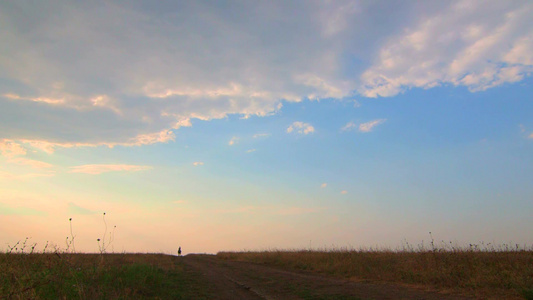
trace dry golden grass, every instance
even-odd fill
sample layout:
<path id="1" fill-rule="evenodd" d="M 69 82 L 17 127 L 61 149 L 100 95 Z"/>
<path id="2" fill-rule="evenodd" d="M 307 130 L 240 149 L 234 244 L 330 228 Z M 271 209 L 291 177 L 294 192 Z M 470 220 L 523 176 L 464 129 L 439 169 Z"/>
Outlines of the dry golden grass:
<path id="1" fill-rule="evenodd" d="M 303 250 L 294 250 L 286 251 L 274 250 L 254 252 L 221 252 L 216 255 L 222 259 L 253 262 L 277 266 L 285 268 L 312 271 L 356 280 L 385 281 L 417 286 L 425 288 L 491 298 L 520 298 L 533 299 L 533 251 L 505 246 L 481 250 L 475 246 L 462 249 L 457 248 L 437 249 L 431 245 L 433 249 L 404 249 L 399 251 L 385 250 L 350 250 L 346 249 L 315 251 Z"/>

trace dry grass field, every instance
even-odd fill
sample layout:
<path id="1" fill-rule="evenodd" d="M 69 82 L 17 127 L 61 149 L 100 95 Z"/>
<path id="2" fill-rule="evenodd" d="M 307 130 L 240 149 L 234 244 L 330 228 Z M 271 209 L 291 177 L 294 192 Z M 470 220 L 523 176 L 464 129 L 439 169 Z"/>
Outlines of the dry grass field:
<path id="1" fill-rule="evenodd" d="M 444 291 L 476 297 L 498 299 L 533 299 L 533 251 L 516 246 L 512 247 L 505 245 L 496 248 L 489 245 L 482 249 L 474 245 L 466 248 L 448 247 L 435 248 L 432 244 L 430 250 L 420 246 L 416 249 L 406 248 L 401 250 L 373 249 L 352 250 L 342 249 L 318 251 L 298 250 L 274 250 L 254 252 L 221 252 L 216 255 L 221 259 L 251 262 L 290 269 L 304 270 L 359 281 L 382 281 L 403 284 L 433 290 Z"/>
<path id="2" fill-rule="evenodd" d="M 485 299 L 533 299 L 533 249 L 513 245 L 470 245 L 466 247 L 456 247 L 448 244 L 411 247 L 407 245 L 399 250 L 379 249 L 269 250 L 263 251 L 219 252 L 216 256 L 202 255 L 191 255 L 180 257 L 162 254 L 107 254 L 103 246 L 101 253 L 92 254 L 76 253 L 70 245 L 64 250 L 47 248 L 37 251 L 34 245 L 27 245 L 27 240 L 16 244 L 0 255 L 0 299 L 235 299 L 235 295 L 243 299 L 256 299 L 266 295 L 274 295 L 276 299 L 292 299 L 295 295 L 301 299 L 352 299 L 383 299 L 400 292 L 404 295 L 402 299 L 410 299 L 411 295 L 421 295 L 425 299 L 462 299 L 471 297 Z"/>

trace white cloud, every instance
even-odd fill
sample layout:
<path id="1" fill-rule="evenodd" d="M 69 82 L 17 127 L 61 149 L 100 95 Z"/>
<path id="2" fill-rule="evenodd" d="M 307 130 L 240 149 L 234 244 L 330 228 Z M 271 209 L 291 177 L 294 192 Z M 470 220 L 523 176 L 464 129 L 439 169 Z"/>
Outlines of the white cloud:
<path id="1" fill-rule="evenodd" d="M 130 140 L 130 142 L 113 144 L 107 144 L 112 146 L 117 145 L 126 145 L 130 146 L 147 145 L 157 143 L 162 143 L 170 141 L 173 141 L 175 137 L 174 133 L 170 130 L 162 130 L 164 131 L 147 134 L 141 134 Z"/>
<path id="2" fill-rule="evenodd" d="M 327 187 L 327 183 L 322 183 L 321 186 L 321 188 L 326 188 Z"/>
<path id="3" fill-rule="evenodd" d="M 533 37 L 530 35 L 522 38 L 515 42 L 511 50 L 504 56 L 503 60 L 508 63 L 515 64 L 533 65 Z"/>
<path id="4" fill-rule="evenodd" d="M 251 153 L 256 151 L 256 149 L 250 149 L 245 152 L 247 153 Z"/>
<path id="5" fill-rule="evenodd" d="M 346 125 L 341 128 L 342 131 L 350 131 L 357 127 L 357 125 L 353 122 L 351 121 L 346 124 Z"/>
<path id="6" fill-rule="evenodd" d="M 304 134 L 306 135 L 314 132 L 314 127 L 308 123 L 300 122 L 299 123 L 298 121 L 293 123 L 286 129 L 287 133 L 292 133 L 293 131 L 300 134 Z"/>
<path id="7" fill-rule="evenodd" d="M 116 172 L 118 171 L 133 172 L 151 169 L 153 168 L 149 166 L 132 165 L 118 164 L 91 164 L 89 165 L 83 165 L 79 166 L 71 167 L 69 173 L 82 173 L 95 175 L 108 172 Z"/>
<path id="8" fill-rule="evenodd" d="M 368 97 L 384 97 L 393 96 L 410 87 L 430 88 L 449 83 L 449 84 L 466 86 L 472 91 L 480 91 L 506 83 L 519 81 L 533 71 L 533 17 L 533 2 L 479 1 L 458 1 L 436 14 L 419 20 L 416 26 L 406 29 L 402 35 L 393 37 L 389 41 L 379 52 L 379 57 L 375 63 L 361 75 L 362 85 L 359 89 L 360 93 Z"/>
<path id="9" fill-rule="evenodd" d="M 347 98 L 359 93 L 368 97 L 391 96 L 411 87 L 429 88 L 443 84 L 462 85 L 474 91 L 521 80 L 533 70 L 532 3 L 525 1 L 415 1 L 396 6 L 394 10 L 382 10 L 382 2 L 338 1 L 306 1 L 297 7 L 298 14 L 294 14 L 294 3 L 285 1 L 249 3 L 228 8 L 221 3 L 209 4 L 194 2 L 173 3 L 151 2 L 146 6 L 131 2 L 98 5 L 51 0 L 37 2 L 28 7 L 20 3 L 8 4 L 0 3 L 0 77 L 6 80 L 0 86 L 0 102 L 5 103 L 2 113 L 13 117 L 0 119 L 0 128 L 7 128 L 3 136 L 18 141 L 25 141 L 49 153 L 59 147 L 134 146 L 173 141 L 176 129 L 191 125 L 192 119 L 211 120 L 237 114 L 243 117 L 272 115 L 281 109 L 283 101 L 296 102 L 304 99 Z M 48 18 L 42 11 L 56 11 L 55 18 Z"/>
<path id="10" fill-rule="evenodd" d="M 359 125 L 359 131 L 362 132 L 371 132 L 374 127 L 383 123 L 387 120 L 385 119 L 376 119 Z"/>
<path id="11" fill-rule="evenodd" d="M 197 162 L 193 162 L 193 165 L 196 166 L 200 166 L 204 165 L 204 162 L 198 161 Z"/>
<path id="12" fill-rule="evenodd" d="M 235 136 L 233 137 L 232 137 L 228 143 L 228 145 L 232 146 L 233 145 L 238 142 L 239 138 Z"/>

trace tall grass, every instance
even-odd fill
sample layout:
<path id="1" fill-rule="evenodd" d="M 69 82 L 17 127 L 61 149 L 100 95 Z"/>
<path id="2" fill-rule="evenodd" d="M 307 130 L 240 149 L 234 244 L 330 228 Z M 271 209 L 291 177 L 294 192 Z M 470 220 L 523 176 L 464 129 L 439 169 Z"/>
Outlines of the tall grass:
<path id="1" fill-rule="evenodd" d="M 216 255 L 222 259 L 253 262 L 293 269 L 312 271 L 356 280 L 385 281 L 418 286 L 437 290 L 468 294 L 483 297 L 525 297 L 530 300 L 533 292 L 533 252 L 531 248 L 506 245 L 494 246 L 489 244 L 455 247 L 449 243 L 445 246 L 437 247 L 432 241 L 429 246 L 420 245 L 417 247 L 405 246 L 400 249 L 350 249 L 294 250 L 280 250 L 233 252 L 220 252 Z"/>

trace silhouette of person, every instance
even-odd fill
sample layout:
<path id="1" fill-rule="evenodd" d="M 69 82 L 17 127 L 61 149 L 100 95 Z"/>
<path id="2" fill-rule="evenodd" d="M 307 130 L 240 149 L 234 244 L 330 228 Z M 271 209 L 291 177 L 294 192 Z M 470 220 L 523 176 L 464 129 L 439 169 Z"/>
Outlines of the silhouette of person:
<path id="1" fill-rule="evenodd" d="M 179 247 L 178 252 L 178 256 L 181 256 L 182 250 L 181 252 L 181 247 Z"/>

